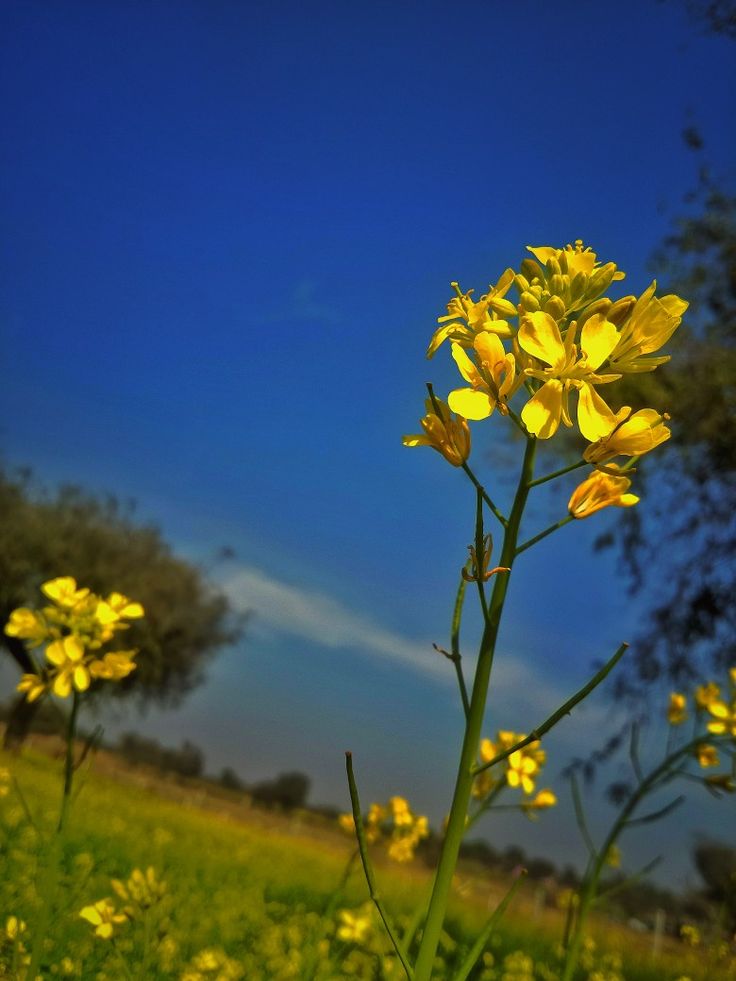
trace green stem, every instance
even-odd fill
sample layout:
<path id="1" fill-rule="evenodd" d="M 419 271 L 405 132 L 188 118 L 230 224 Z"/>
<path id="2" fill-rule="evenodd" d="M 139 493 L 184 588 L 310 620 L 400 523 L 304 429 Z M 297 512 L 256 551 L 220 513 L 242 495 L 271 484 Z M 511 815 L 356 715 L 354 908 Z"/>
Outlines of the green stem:
<path id="1" fill-rule="evenodd" d="M 543 477 L 538 478 L 532 481 L 529 486 L 531 487 L 535 487 L 564 475 L 586 465 L 588 461 L 581 459 L 575 463 L 553 472 Z"/>
<path id="2" fill-rule="evenodd" d="M 366 842 L 361 813 L 359 797 L 352 764 L 352 752 L 346 752 L 346 766 L 349 789 L 359 851 L 370 896 L 380 916 L 386 931 L 408 979 L 412 981 L 414 974 L 400 943 L 389 920 L 381 899 L 378 893 Z"/>
<path id="3" fill-rule="evenodd" d="M 603 844 L 592 862 L 581 891 L 577 918 L 570 943 L 567 949 L 564 969 L 560 981 L 572 981 L 579 958 L 583 941 L 583 933 L 588 914 L 597 896 L 600 878 L 609 852 L 626 825 L 630 823 L 631 816 L 641 801 L 672 768 L 675 763 L 691 754 L 696 747 L 706 741 L 705 736 L 700 736 L 681 747 L 669 755 L 652 771 L 643 779 L 619 814 Z"/>
<path id="4" fill-rule="evenodd" d="M 453 977 L 453 981 L 466 981 L 470 973 L 481 955 L 495 928 L 527 875 L 527 870 L 523 869 L 520 873 L 478 937 L 475 943 L 458 971 Z"/>
<path id="5" fill-rule="evenodd" d="M 462 668 L 459 644 L 460 630 L 467 581 L 461 575 L 454 607 L 451 628 L 451 659 L 455 668 L 464 712 L 466 720 L 469 712 L 469 700 Z"/>
<path id="6" fill-rule="evenodd" d="M 568 515 L 518 547 L 515 552 L 517 556 L 558 529 L 568 524 L 574 519 L 573 515 Z"/>
<path id="7" fill-rule="evenodd" d="M 80 700 L 78 692 L 74 689 L 71 709 L 68 722 L 65 762 L 63 793 L 59 819 L 57 826 L 58 834 L 62 831 L 67 820 L 75 768 L 74 763 L 74 755 L 76 726 Z"/>
<path id="8" fill-rule="evenodd" d="M 550 716 L 547 720 L 518 742 L 499 753 L 489 761 L 481 765 L 474 767 L 474 776 L 502 761 L 515 752 L 538 740 L 552 728 L 603 681 L 618 662 L 628 648 L 628 644 L 623 642 L 612 657 L 594 676 L 590 681 Z"/>
<path id="9" fill-rule="evenodd" d="M 474 770 L 481 733 L 496 643 L 511 573 L 496 576 L 480 646 L 453 798 L 422 939 L 415 966 L 415 981 L 426 981 L 430 978 L 444 920 L 453 877 L 465 828 L 466 818 L 475 774 Z M 499 564 L 512 569 L 521 520 L 532 480 L 537 440 L 533 437 L 528 437 L 519 481 L 511 513 L 508 520 Z"/>
<path id="10" fill-rule="evenodd" d="M 495 505 L 466 462 L 461 466 L 491 511 L 505 529 L 508 524 L 508 520 L 503 514 Z"/>

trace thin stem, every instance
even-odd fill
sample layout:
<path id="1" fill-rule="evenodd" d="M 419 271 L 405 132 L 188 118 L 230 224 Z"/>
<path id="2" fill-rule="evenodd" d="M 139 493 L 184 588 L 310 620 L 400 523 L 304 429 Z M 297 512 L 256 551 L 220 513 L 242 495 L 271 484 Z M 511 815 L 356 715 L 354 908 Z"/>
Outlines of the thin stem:
<path id="1" fill-rule="evenodd" d="M 461 844 L 465 832 L 466 818 L 475 774 L 474 770 L 483 721 L 497 638 L 511 574 L 496 575 L 481 640 L 454 792 L 423 935 L 415 966 L 416 981 L 429 981 L 445 916 L 449 894 Z M 537 441 L 535 437 L 527 437 L 526 447 L 517 489 L 511 513 L 506 527 L 499 565 L 512 569 L 521 520 L 528 495 L 528 484 L 532 480 Z"/>
<path id="2" fill-rule="evenodd" d="M 71 709 L 68 722 L 65 762 L 63 793 L 59 819 L 57 826 L 57 832 L 61 833 L 67 819 L 75 769 L 74 762 L 74 749 L 77 719 L 80 700 L 78 692 L 74 689 Z"/>
<path id="3" fill-rule="evenodd" d="M 507 893 L 491 916 L 488 922 L 480 934 L 458 971 L 453 977 L 453 981 L 465 981 L 481 955 L 493 932 L 515 895 L 527 875 L 527 869 L 522 869 Z"/>
<path id="4" fill-rule="evenodd" d="M 508 520 L 499 509 L 495 505 L 466 462 L 462 464 L 462 468 L 470 479 L 478 492 L 482 495 L 483 499 L 491 511 L 505 529 L 508 524 Z"/>
<path id="5" fill-rule="evenodd" d="M 455 668 L 464 712 L 466 719 L 469 713 L 469 702 L 467 690 L 461 663 L 461 657 L 459 644 L 460 630 L 465 594 L 467 583 L 463 576 L 461 575 L 452 616 L 451 633 L 451 658 Z"/>
<path id="6" fill-rule="evenodd" d="M 588 828 L 577 779 L 573 772 L 570 779 L 576 821 L 582 837 L 592 859 L 596 858 L 597 852 Z"/>
<path id="7" fill-rule="evenodd" d="M 596 898 L 596 901 L 604 897 L 610 898 L 634 884 L 650 873 L 655 868 L 662 862 L 662 856 L 658 856 L 635 873 L 614 884 L 608 888 L 599 892 Z"/>
<path id="8" fill-rule="evenodd" d="M 641 768 L 638 749 L 639 739 L 639 723 L 635 721 L 632 723 L 629 750 L 629 755 L 634 773 L 640 785 L 643 780 L 643 772 Z"/>
<path id="9" fill-rule="evenodd" d="M 515 752 L 538 740 L 544 735 L 600 684 L 615 666 L 626 651 L 629 645 L 624 642 L 619 647 L 614 655 L 594 676 L 590 681 L 550 716 L 546 721 L 536 728 L 528 735 L 512 746 L 502 751 L 486 763 L 474 768 L 475 775 L 499 763 Z"/>
<path id="10" fill-rule="evenodd" d="M 485 569 L 484 553 L 485 549 L 483 517 L 483 491 L 482 487 L 476 487 L 476 512 L 475 535 L 475 562 L 470 574 L 474 576 L 478 590 L 481 609 L 483 614 L 484 622 L 488 621 L 489 613 L 485 593 L 484 581 L 483 577 Z"/>
<path id="11" fill-rule="evenodd" d="M 558 529 L 563 527 L 575 519 L 573 515 L 568 514 L 565 518 L 561 519 L 557 522 L 519 546 L 516 550 L 517 556 Z"/>
<path id="12" fill-rule="evenodd" d="M 353 771 L 352 758 L 352 752 L 346 752 L 346 766 L 349 789 L 359 851 L 370 896 L 380 916 L 386 931 L 408 979 L 413 980 L 414 974 L 411 967 L 391 925 L 377 890 L 375 879 L 369 855 L 363 827 L 358 791 Z"/>
<path id="13" fill-rule="evenodd" d="M 531 487 L 535 487 L 564 475 L 588 464 L 583 458 L 575 463 L 560 469 L 549 474 L 531 481 L 529 485 Z"/>

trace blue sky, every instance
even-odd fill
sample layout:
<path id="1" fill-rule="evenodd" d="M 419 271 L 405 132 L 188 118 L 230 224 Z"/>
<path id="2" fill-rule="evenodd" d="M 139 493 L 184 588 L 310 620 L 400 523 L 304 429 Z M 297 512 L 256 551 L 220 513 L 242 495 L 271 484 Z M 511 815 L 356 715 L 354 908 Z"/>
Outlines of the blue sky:
<path id="1" fill-rule="evenodd" d="M 707 158 L 721 174 L 733 164 L 732 111 L 736 69 L 727 40 L 701 36 L 680 3 L 624 2 L 614 8 L 574 3 L 373 4 L 32 2 L 2 4 L 3 151 L 0 202 L 4 224 L 0 301 L 0 355 L 4 361 L 0 453 L 8 465 L 30 464 L 44 482 L 71 481 L 137 499 L 141 518 L 155 520 L 178 551 L 204 562 L 226 544 L 238 557 L 215 571 L 238 606 L 255 610 L 245 643 L 213 663 L 207 684 L 178 712 L 117 721 L 174 741 L 189 735 L 206 749 L 212 770 L 230 764 L 251 780 L 296 767 L 313 775 L 314 799 L 344 802 L 342 750 L 352 748 L 366 798 L 403 793 L 439 822 L 449 797 L 461 721 L 452 680 L 430 643 L 445 643 L 456 577 L 472 532 L 473 491 L 436 454 L 403 449 L 400 435 L 416 430 L 427 379 L 444 394 L 457 378 L 446 356 L 427 364 L 423 352 L 455 278 L 479 291 L 524 256 L 524 247 L 583 239 L 628 272 L 627 291 L 640 292 L 651 282 L 647 262 L 696 179 L 698 161 L 680 140 L 683 126 L 695 122 L 705 139 Z M 637 615 L 610 556 L 593 555 L 589 544 L 611 517 L 570 527 L 534 551 L 515 575 L 488 727 L 528 728 L 586 679 L 591 664 L 633 633 Z M 566 808 L 533 826 L 503 818 L 488 826 L 489 838 L 567 861 L 581 854 Z M 610 712 L 603 695 L 550 739 L 550 782 L 594 725 L 602 733 Z M 476 431 L 477 469 L 501 499 L 509 496 L 508 452 L 492 424 Z M 672 833 L 681 856 L 670 864 L 681 876 L 692 834 L 725 813 L 700 800 Z M 555 499 L 542 494 L 528 525 L 531 534 L 567 501 L 568 484 Z M 631 855 L 647 860 L 646 844 L 631 844 Z M 591 798 L 596 818 L 608 812 Z"/>

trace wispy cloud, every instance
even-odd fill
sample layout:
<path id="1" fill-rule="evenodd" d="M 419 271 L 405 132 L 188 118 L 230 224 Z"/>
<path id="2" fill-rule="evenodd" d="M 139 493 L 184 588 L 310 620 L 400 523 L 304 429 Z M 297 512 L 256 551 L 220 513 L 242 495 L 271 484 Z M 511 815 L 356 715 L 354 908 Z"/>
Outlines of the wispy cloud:
<path id="1" fill-rule="evenodd" d="M 235 609 L 254 612 L 257 624 L 273 633 L 282 633 L 314 642 L 331 649 L 352 649 L 369 656 L 376 656 L 396 661 L 438 681 L 450 685 L 455 685 L 455 675 L 447 661 L 432 649 L 431 641 L 411 638 L 384 627 L 373 619 L 351 609 L 327 594 L 282 582 L 251 566 L 242 565 L 222 584 Z M 494 671 L 494 698 L 518 704 L 521 700 L 541 716 L 552 711 L 564 700 L 557 688 L 541 681 L 530 664 L 518 656 L 498 658 Z M 472 661 L 468 660 L 465 666 L 472 669 Z"/>

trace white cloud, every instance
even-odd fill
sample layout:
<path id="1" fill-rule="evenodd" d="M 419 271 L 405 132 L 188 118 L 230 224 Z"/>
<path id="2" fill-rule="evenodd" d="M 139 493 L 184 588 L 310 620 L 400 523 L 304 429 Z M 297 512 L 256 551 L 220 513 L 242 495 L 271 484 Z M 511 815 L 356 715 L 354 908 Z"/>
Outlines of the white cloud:
<path id="1" fill-rule="evenodd" d="M 352 649 L 365 654 L 394 660 L 448 685 L 455 685 L 455 674 L 448 662 L 432 649 L 431 640 L 421 641 L 385 628 L 366 615 L 353 611 L 331 596 L 277 580 L 256 567 L 242 565 L 222 584 L 235 609 L 253 611 L 256 624 L 270 631 L 302 638 L 332 649 Z M 538 716 L 532 721 L 536 724 L 558 707 L 570 695 L 542 681 L 528 660 L 500 651 L 494 666 L 492 685 L 492 700 L 497 706 L 501 700 L 507 705 L 523 703 Z M 475 660 L 467 657 L 464 661 L 468 685 Z"/>

